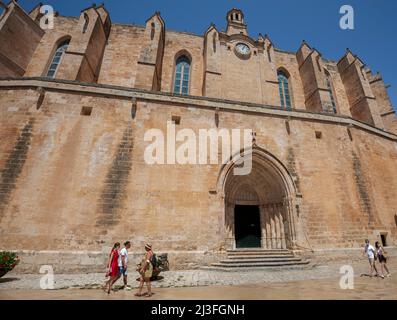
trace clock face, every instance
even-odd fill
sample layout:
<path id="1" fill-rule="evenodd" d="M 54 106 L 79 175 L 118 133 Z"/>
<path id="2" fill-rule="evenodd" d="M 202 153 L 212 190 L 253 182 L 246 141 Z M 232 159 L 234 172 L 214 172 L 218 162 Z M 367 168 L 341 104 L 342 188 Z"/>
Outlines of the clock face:
<path id="1" fill-rule="evenodd" d="M 240 54 L 240 55 L 247 56 L 250 54 L 250 49 L 246 44 L 242 43 L 238 43 L 235 47 L 236 52 Z"/>

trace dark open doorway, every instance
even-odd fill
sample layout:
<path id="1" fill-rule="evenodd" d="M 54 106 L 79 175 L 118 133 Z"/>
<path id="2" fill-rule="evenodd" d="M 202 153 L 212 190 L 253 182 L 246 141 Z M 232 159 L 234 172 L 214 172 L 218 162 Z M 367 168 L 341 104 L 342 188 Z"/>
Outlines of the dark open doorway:
<path id="1" fill-rule="evenodd" d="M 261 232 L 260 221 L 259 206 L 245 205 L 235 205 L 235 230 L 236 248 L 257 248 L 261 247 Z"/>
<path id="2" fill-rule="evenodd" d="M 382 246 L 385 247 L 387 246 L 386 236 L 388 235 L 385 234 L 381 234 L 380 236 L 381 238 Z"/>

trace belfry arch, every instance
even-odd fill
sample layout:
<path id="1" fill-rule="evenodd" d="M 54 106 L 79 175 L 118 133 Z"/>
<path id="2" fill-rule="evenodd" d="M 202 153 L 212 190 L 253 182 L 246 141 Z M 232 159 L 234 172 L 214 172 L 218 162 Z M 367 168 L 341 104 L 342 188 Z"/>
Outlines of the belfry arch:
<path id="1" fill-rule="evenodd" d="M 227 249 L 246 248 L 281 249 L 296 249 L 296 222 L 297 218 L 295 213 L 296 193 L 296 187 L 290 174 L 284 165 L 276 157 L 256 146 L 247 153 L 252 157 L 252 171 L 246 175 L 234 175 L 235 165 L 233 161 L 224 165 L 218 178 L 218 187 L 224 202 L 224 235 Z"/>

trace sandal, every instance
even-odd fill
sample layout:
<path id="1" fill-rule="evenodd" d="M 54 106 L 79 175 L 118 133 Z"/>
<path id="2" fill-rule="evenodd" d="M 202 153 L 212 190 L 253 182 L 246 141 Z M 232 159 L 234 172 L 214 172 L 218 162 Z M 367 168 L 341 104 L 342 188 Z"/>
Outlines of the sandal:
<path id="1" fill-rule="evenodd" d="M 144 297 L 150 297 L 154 294 L 150 293 L 151 294 L 148 293 L 144 295 L 146 296 Z"/>
<path id="2" fill-rule="evenodd" d="M 134 296 L 139 297 L 143 296 L 141 295 L 143 294 L 137 293 L 135 294 L 134 295 Z"/>

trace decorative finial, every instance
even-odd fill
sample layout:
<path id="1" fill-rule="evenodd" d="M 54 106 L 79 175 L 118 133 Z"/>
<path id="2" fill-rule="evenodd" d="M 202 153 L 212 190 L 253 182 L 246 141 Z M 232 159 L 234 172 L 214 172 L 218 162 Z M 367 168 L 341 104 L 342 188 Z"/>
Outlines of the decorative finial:
<path id="1" fill-rule="evenodd" d="M 254 131 L 251 133 L 252 137 L 252 143 L 255 147 L 256 143 L 256 132 Z"/>

